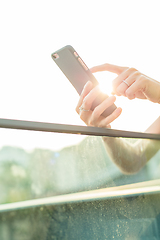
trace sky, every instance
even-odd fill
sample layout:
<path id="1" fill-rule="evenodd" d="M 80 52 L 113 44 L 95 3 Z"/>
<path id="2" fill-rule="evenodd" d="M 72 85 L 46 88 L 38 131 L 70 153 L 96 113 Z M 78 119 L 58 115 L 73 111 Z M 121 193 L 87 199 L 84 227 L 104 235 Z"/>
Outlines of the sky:
<path id="1" fill-rule="evenodd" d="M 6 0 L 0 2 L 0 67 L 0 79 L 1 83 L 0 94 L 0 118 L 4 118 L 55 123 L 78 125 L 85 125 L 79 117 L 75 110 L 76 105 L 79 97 L 69 82 L 56 65 L 51 58 L 51 53 L 68 44 L 73 46 L 87 65 L 90 67 L 105 63 L 109 63 L 136 68 L 141 72 L 159 81 L 160 79 L 159 63 L 160 49 L 159 45 L 160 41 L 159 26 L 160 22 L 159 5 L 159 0 L 137 0 L 132 1 L 124 0 L 101 0 L 97 1 L 93 0 L 69 1 L 62 0 L 56 1 L 52 0 L 40 1 L 35 0 L 21 1 Z M 159 105 L 143 100 L 134 100 L 130 101 L 123 97 L 117 97 L 116 106 L 121 106 L 123 110 L 121 115 L 116 121 L 112 123 L 112 128 L 121 130 L 134 131 L 145 131 L 160 114 Z M 106 73 L 95 73 L 97 80 L 101 83 L 108 94 L 110 94 L 112 81 L 117 75 Z M 44 144 L 37 133 L 33 142 L 31 135 L 26 136 L 23 145 L 29 146 L 40 145 Z M 11 133 L 9 138 L 1 142 L 4 144 L 11 141 L 20 144 L 21 137 L 17 137 Z M 72 136 L 70 141 L 64 139 L 64 144 L 72 144 L 77 141 Z M 61 147 L 62 139 L 57 142 L 57 147 Z M 5 135 L 5 130 L 1 130 L 1 136 Z"/>

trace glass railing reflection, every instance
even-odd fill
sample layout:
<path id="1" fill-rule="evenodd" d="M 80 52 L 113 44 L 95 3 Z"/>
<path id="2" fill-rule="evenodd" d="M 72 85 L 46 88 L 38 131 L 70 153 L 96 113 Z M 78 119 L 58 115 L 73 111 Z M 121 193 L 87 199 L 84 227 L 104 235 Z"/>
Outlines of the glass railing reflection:
<path id="1" fill-rule="evenodd" d="M 0 203 L 8 203 L 32 199 L 43 198 L 65 194 L 104 188 L 108 188 L 122 185 L 159 179 L 160 173 L 160 140 L 143 139 L 143 144 L 150 147 L 149 153 L 154 150 L 148 162 L 136 172 L 130 173 L 123 172 L 121 168 L 122 162 L 122 156 L 127 157 L 121 144 L 115 143 L 122 140 L 134 146 L 139 139 L 105 137 L 105 140 L 112 144 L 113 154 L 111 154 L 110 149 L 105 145 L 102 136 L 92 136 L 61 133 L 39 132 L 10 129 L 0 129 L 1 138 L 0 159 L 0 188 L 1 192 L 0 199 Z M 132 152 L 128 150 L 128 156 L 126 161 L 131 162 L 134 168 L 134 160 Z M 141 159 L 145 158 L 148 153 L 147 146 Z M 156 145 L 156 150 L 154 149 Z"/>

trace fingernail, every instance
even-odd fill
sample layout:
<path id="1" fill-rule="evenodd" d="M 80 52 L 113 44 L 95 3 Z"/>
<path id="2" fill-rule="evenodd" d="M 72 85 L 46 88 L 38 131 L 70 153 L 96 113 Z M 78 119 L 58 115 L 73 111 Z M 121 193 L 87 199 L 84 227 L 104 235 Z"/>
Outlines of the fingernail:
<path id="1" fill-rule="evenodd" d="M 118 107 L 116 110 L 116 113 L 120 114 L 122 112 L 122 108 Z"/>

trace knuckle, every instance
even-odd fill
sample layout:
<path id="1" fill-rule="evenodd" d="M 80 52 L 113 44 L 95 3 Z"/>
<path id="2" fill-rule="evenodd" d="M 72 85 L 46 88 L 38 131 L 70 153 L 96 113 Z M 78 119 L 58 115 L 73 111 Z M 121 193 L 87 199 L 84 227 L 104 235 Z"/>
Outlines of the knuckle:
<path id="1" fill-rule="evenodd" d="M 139 71 L 135 68 L 132 67 L 128 70 L 131 72 L 136 72 Z"/>
<path id="2" fill-rule="evenodd" d="M 141 75 L 138 80 L 139 83 L 142 83 L 146 81 L 146 78 L 142 75 Z"/>
<path id="3" fill-rule="evenodd" d="M 141 74 L 138 70 L 134 72 L 133 71 L 132 77 L 137 78 L 138 76 L 138 79 L 141 75 Z"/>
<path id="4" fill-rule="evenodd" d="M 90 106 L 89 102 L 85 101 L 84 100 L 82 105 L 84 109 L 89 109 L 90 107 Z"/>

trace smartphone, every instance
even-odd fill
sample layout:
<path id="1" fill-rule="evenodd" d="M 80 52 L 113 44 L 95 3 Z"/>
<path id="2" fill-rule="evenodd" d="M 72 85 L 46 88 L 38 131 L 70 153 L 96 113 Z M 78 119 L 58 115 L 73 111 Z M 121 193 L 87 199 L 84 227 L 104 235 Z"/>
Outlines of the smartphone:
<path id="1" fill-rule="evenodd" d="M 74 87 L 78 93 L 80 95 L 82 91 L 85 84 L 89 81 L 93 82 L 93 86 L 97 86 L 99 84 L 97 80 L 79 55 L 72 46 L 68 45 L 51 54 L 52 58 L 54 61 L 58 66 Z M 97 106 L 105 99 L 109 96 L 108 95 L 104 93 L 101 92 L 94 101 L 92 105 L 91 110 L 92 110 Z M 117 108 L 115 104 L 113 104 L 105 110 L 102 114 L 105 117 L 109 116 L 113 111 Z"/>

